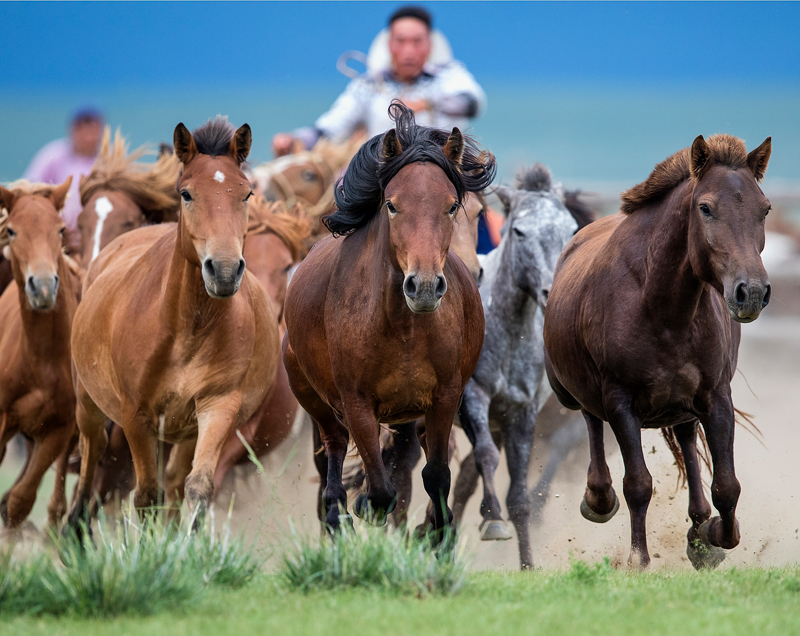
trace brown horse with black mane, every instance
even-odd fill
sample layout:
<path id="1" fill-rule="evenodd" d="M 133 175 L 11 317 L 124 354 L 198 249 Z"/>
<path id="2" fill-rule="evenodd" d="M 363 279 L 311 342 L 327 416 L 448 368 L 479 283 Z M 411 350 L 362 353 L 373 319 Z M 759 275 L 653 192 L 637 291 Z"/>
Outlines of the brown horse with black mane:
<path id="1" fill-rule="evenodd" d="M 72 181 L 71 177 L 59 186 L 18 182 L 0 189 L 0 244 L 13 270 L 14 280 L 0 297 L 0 455 L 1 462 L 8 442 L 18 432 L 29 441 L 28 458 L 17 482 L 0 500 L 0 516 L 9 528 L 17 527 L 26 519 L 34 504 L 37 490 L 46 471 L 58 457 L 56 484 L 47 510 L 50 527 L 57 526 L 66 509 L 65 482 L 69 445 L 75 429 L 75 396 L 71 377 L 70 333 L 80 291 L 80 284 L 77 267 L 62 253 L 62 241 L 65 225 L 58 211 L 63 207 Z"/>
<path id="2" fill-rule="evenodd" d="M 277 316 L 262 287 L 246 269 L 242 254 L 248 221 L 248 200 L 252 192 L 241 167 L 249 152 L 252 134 L 246 124 L 236 131 L 220 117 L 191 134 L 181 123 L 174 130 L 174 148 L 183 168 L 177 185 L 183 203 L 178 223 L 141 228 L 120 236 L 101 253 L 87 272 L 88 288 L 76 314 L 71 347 L 77 376 L 77 419 L 81 448 L 81 474 L 68 525 L 80 532 L 79 523 L 88 517 L 93 474 L 107 442 L 105 420 L 107 416 L 122 427 L 130 445 L 136 476 L 135 506 L 142 509 L 158 502 L 157 448 L 159 438 L 175 444 L 170 461 L 183 458 L 187 448 L 192 449 L 191 471 L 184 481 L 189 510 L 202 512 L 212 500 L 214 472 L 224 443 L 236 426 L 244 424 L 259 410 L 274 382 L 279 357 Z M 170 497 L 184 493 L 167 492 Z"/>
<path id="3" fill-rule="evenodd" d="M 603 451 L 603 420 L 608 421 L 619 443 L 625 467 L 623 490 L 631 514 L 631 565 L 648 566 L 645 519 L 652 492 L 652 479 L 645 464 L 641 441 L 641 428 L 673 427 L 687 472 L 690 519 L 688 555 L 695 567 L 715 566 L 740 540 L 735 510 L 741 488 L 734 471 L 733 448 L 735 417 L 730 385 L 737 361 L 741 324 L 754 321 L 770 300 L 770 286 L 760 256 L 765 241 L 764 222 L 771 205 L 758 184 L 765 172 L 771 152 L 770 139 L 748 154 L 742 141 L 725 134 L 705 139 L 699 135 L 692 145 L 658 164 L 646 181 L 623 194 L 621 213 L 590 224 L 573 238 L 561 255 L 545 312 L 544 333 L 549 380 L 562 405 L 582 411 L 589 429 L 591 459 L 582 513 L 589 521 L 608 522 L 619 506 Z M 710 519 L 711 509 L 703 493 L 696 444 L 698 419 L 703 426 L 713 462 L 712 501 L 721 515 Z"/>
<path id="4" fill-rule="evenodd" d="M 334 235 L 318 243 L 298 269 L 287 292 L 284 358 L 292 390 L 319 427 L 325 450 L 323 482 L 324 521 L 331 530 L 340 527 L 340 510 L 346 509 L 347 498 L 341 470 L 351 435 L 363 460 L 369 481 L 368 492 L 356 499 L 354 513 L 382 522 L 396 505 L 396 492 L 380 456 L 379 423 L 405 423 L 426 416 L 419 437 L 427 458 L 422 480 L 432 501 L 431 525 L 438 531 L 451 524 L 452 515 L 445 505 L 450 488 L 448 449 L 450 431 L 463 388 L 475 368 L 483 341 L 483 314 L 477 286 L 463 262 L 448 252 L 453 229 L 453 218 L 468 191 L 479 191 L 488 186 L 494 176 L 494 158 L 478 151 L 472 141 L 455 129 L 450 133 L 415 125 L 412 111 L 395 102 L 389 109 L 397 127 L 371 139 L 357 152 L 336 192 L 337 211 L 324 221 Z"/>

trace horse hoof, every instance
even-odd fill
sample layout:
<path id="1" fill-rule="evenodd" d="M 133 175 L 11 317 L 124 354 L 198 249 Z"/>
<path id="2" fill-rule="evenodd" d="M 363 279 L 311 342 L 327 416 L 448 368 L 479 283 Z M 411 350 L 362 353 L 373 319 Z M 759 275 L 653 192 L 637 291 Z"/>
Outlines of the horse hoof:
<path id="1" fill-rule="evenodd" d="M 480 537 L 481 541 L 503 541 L 511 539 L 512 535 L 506 523 L 501 520 L 485 520 L 481 525 L 480 529 L 481 533 Z"/>
<path id="2" fill-rule="evenodd" d="M 720 565 L 726 557 L 725 550 L 710 543 L 708 537 L 708 526 L 710 519 L 699 526 L 697 533 L 698 538 L 688 540 L 687 549 L 687 556 L 696 570 L 710 569 L 714 569 Z"/>
<path id="3" fill-rule="evenodd" d="M 397 498 L 393 499 L 386 511 L 376 511 L 371 507 L 366 494 L 362 493 L 356 499 L 353 509 L 354 514 L 361 519 L 375 526 L 380 527 L 385 526 L 388 520 L 388 516 L 395 508 L 397 504 Z"/>
<path id="4" fill-rule="evenodd" d="M 614 497 L 614 504 L 612 510 L 606 514 L 598 514 L 589 507 L 584 494 L 580 507 L 580 511 L 583 517 L 588 520 L 595 523 L 605 523 L 615 516 L 620 507 L 619 500 L 612 488 L 611 492 Z"/>

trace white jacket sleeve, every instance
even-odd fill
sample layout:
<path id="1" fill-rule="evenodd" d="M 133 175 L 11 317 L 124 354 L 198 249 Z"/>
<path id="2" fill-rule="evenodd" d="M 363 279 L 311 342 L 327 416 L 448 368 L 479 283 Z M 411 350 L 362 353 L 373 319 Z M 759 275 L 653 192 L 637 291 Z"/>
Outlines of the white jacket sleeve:
<path id="1" fill-rule="evenodd" d="M 483 112 L 486 107 L 486 95 L 471 73 L 459 61 L 452 61 L 441 68 L 437 74 L 437 94 L 433 101 L 436 109 L 449 115 L 473 117 Z M 461 110 L 465 101 L 471 102 L 473 112 L 456 112 Z"/>
<path id="2" fill-rule="evenodd" d="M 369 104 L 370 92 L 367 84 L 368 80 L 361 78 L 356 78 L 350 82 L 345 90 L 336 100 L 328 111 L 319 117 L 315 123 L 315 127 L 325 136 L 335 141 L 341 141 L 347 139 L 355 132 L 359 125 L 366 122 Z"/>

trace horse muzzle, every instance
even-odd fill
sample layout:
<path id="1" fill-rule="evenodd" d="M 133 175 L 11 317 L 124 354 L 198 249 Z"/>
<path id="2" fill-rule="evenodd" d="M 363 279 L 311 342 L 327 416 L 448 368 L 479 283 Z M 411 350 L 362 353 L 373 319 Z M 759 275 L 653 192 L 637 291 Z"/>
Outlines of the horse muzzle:
<path id="1" fill-rule="evenodd" d="M 235 259 L 214 259 L 209 257 L 204 260 L 202 267 L 202 274 L 207 293 L 213 298 L 218 299 L 228 298 L 234 295 L 238 290 L 245 271 L 245 262 L 243 258 Z"/>
<path id="2" fill-rule="evenodd" d="M 438 274 L 432 277 L 425 277 L 415 274 L 408 274 L 405 278 L 403 284 L 403 291 L 407 305 L 412 312 L 420 314 L 432 313 L 437 310 L 441 303 L 442 298 L 447 290 L 447 281 L 443 274 Z"/>
<path id="3" fill-rule="evenodd" d="M 726 290 L 725 300 L 730 313 L 733 320 L 742 323 L 748 323 L 757 319 L 762 311 L 770 302 L 771 294 L 771 285 L 767 282 L 756 282 L 739 280 L 734 286 L 732 290 Z"/>
<path id="4" fill-rule="evenodd" d="M 53 274 L 46 276 L 28 276 L 25 286 L 25 290 L 28 301 L 31 308 L 36 311 L 47 311 L 53 308 L 56 301 L 59 285 L 59 278 L 57 274 Z"/>

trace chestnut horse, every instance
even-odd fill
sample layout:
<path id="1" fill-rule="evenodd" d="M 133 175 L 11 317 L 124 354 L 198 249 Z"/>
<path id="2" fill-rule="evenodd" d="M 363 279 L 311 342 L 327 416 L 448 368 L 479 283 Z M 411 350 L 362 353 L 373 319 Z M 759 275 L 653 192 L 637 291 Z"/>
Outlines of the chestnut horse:
<path id="1" fill-rule="evenodd" d="M 38 487 L 47 470 L 58 457 L 56 484 L 48 508 L 48 522 L 51 527 L 57 526 L 66 509 L 65 480 L 69 445 L 75 429 L 75 396 L 71 377 L 70 333 L 80 291 L 77 269 L 62 253 L 62 241 L 65 225 L 58 211 L 63 207 L 72 181 L 71 177 L 59 186 L 18 182 L 0 190 L 0 243 L 12 267 L 14 279 L 0 298 L 0 461 L 10 439 L 19 431 L 30 442 L 28 458 L 22 472 L 14 485 L 0 500 L 0 515 L 9 528 L 17 527 L 26 519 L 34 504 Z"/>
<path id="2" fill-rule="evenodd" d="M 319 427 L 327 465 L 324 494 L 325 522 L 332 531 L 340 527 L 340 512 L 348 505 L 341 470 L 351 435 L 364 462 L 369 482 L 367 493 L 358 497 L 353 511 L 380 524 L 396 505 L 396 491 L 380 458 L 379 423 L 403 423 L 425 416 L 419 439 L 428 459 L 422 477 L 432 503 L 431 525 L 437 532 L 453 522 L 446 502 L 450 487 L 448 452 L 450 430 L 464 386 L 474 369 L 482 345 L 483 317 L 477 286 L 461 260 L 449 254 L 454 216 L 468 191 L 479 191 L 488 186 L 494 175 L 494 157 L 478 152 L 473 142 L 456 129 L 450 133 L 416 125 L 412 111 L 395 101 L 389 109 L 396 127 L 368 141 L 356 154 L 335 193 L 338 210 L 324 221 L 334 236 L 321 240 L 299 267 L 287 292 L 284 358 L 292 390 Z"/>
<path id="3" fill-rule="evenodd" d="M 163 153 L 154 164 L 143 164 L 136 161 L 148 153 L 144 146 L 127 154 L 127 144 L 118 129 L 112 144 L 110 127 L 105 127 L 98 157 L 89 175 L 81 177 L 80 192 L 83 209 L 78 218 L 78 229 L 80 236 L 79 260 L 85 268 L 110 241 L 123 233 L 147 224 L 177 221 L 180 204 L 180 198 L 175 187 L 179 172 L 179 162 L 172 153 Z"/>
<path id="4" fill-rule="evenodd" d="M 142 509 L 158 503 L 157 447 L 159 438 L 176 445 L 170 459 L 181 458 L 192 448 L 192 468 L 185 480 L 185 493 L 190 511 L 204 512 L 213 496 L 213 476 L 223 444 L 237 425 L 245 424 L 263 403 L 277 373 L 278 319 L 261 286 L 246 269 L 242 253 L 247 228 L 250 185 L 240 167 L 250 150 L 251 132 L 246 124 L 234 132 L 225 119 L 217 118 L 191 134 L 182 123 L 175 128 L 174 147 L 183 169 L 177 185 L 183 202 L 178 225 L 151 226 L 128 232 L 112 242 L 93 263 L 87 274 L 87 288 L 76 316 L 72 339 L 77 392 L 76 418 L 80 433 L 81 474 L 68 525 L 80 533 L 80 522 L 88 517 L 92 479 L 107 442 L 105 419 L 110 418 L 124 429 L 131 451 L 136 474 L 135 507 Z M 169 490 L 170 498 L 184 494 Z"/>
<path id="5" fill-rule="evenodd" d="M 754 321 L 769 301 L 770 287 L 760 256 L 765 241 L 764 220 L 771 206 L 758 184 L 765 172 L 771 151 L 770 138 L 748 155 L 741 139 L 719 134 L 706 140 L 699 135 L 690 146 L 657 165 L 646 181 L 623 193 L 621 213 L 596 221 L 577 233 L 561 255 L 545 312 L 544 333 L 548 378 L 563 406 L 581 410 L 588 425 L 591 457 L 582 514 L 591 521 L 606 522 L 619 508 L 604 455 L 603 420 L 608 421 L 619 443 L 625 467 L 623 490 L 631 518 L 631 564 L 644 568 L 650 561 L 646 540 L 645 518 L 652 491 L 652 479 L 645 464 L 641 441 L 641 428 L 673 427 L 685 466 L 689 489 L 689 556 L 695 567 L 713 566 L 740 541 L 735 511 L 740 491 L 733 460 L 735 416 L 730 384 L 736 367 L 741 328 L 739 324 Z M 697 420 L 702 424 L 713 461 L 712 501 L 721 515 L 710 519 L 711 509 L 703 493 L 696 444 Z"/>
<path id="6" fill-rule="evenodd" d="M 261 196 L 255 195 L 250 198 L 248 206 L 248 232 L 243 253 L 248 269 L 264 287 L 277 312 L 280 336 L 284 333 L 279 323 L 282 316 L 289 269 L 305 255 L 305 241 L 310 232 L 309 221 L 298 206 L 288 212 L 282 202 L 269 203 Z M 291 431 L 298 407 L 297 401 L 289 388 L 285 370 L 281 360 L 270 397 L 263 405 L 260 417 L 254 417 L 237 430 L 259 458 L 266 455 L 284 441 Z M 136 485 L 130 449 L 122 429 L 114 424 L 108 431 L 109 439 L 108 445 L 95 473 L 94 488 L 98 501 L 104 505 L 115 500 L 124 501 Z M 215 494 L 232 465 L 249 462 L 249 455 L 237 432 L 233 431 L 223 446 L 214 476 Z M 187 458 L 189 467 L 173 465 L 172 480 L 177 482 L 181 471 L 189 472 L 191 456 Z M 165 458 L 170 455 L 171 445 L 165 445 Z"/>

